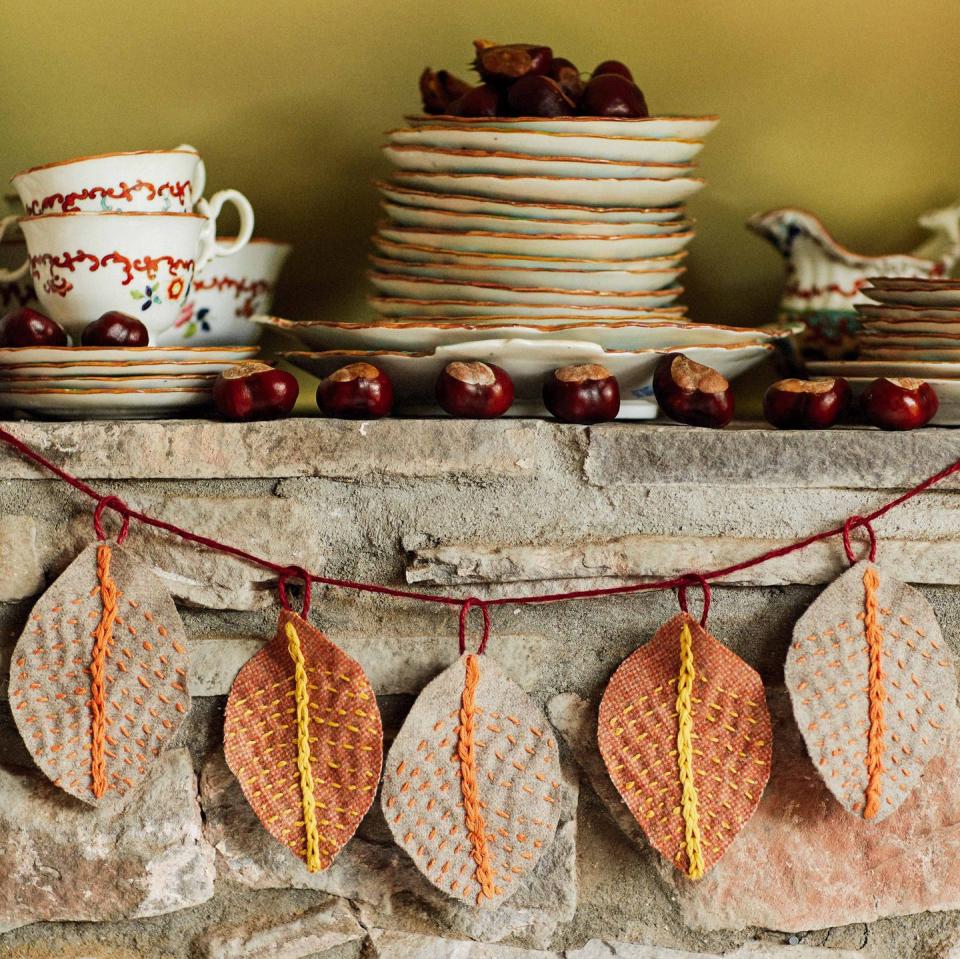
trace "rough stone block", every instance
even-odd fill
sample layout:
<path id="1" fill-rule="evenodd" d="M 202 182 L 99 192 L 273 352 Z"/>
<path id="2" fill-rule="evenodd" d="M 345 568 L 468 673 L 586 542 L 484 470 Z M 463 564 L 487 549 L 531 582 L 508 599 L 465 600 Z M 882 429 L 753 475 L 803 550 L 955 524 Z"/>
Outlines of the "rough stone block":
<path id="1" fill-rule="evenodd" d="M 374 959 L 521 959 L 565 959 L 561 953 L 494 944 L 453 940 L 439 937 L 391 930 L 371 929 L 369 934 Z"/>
<path id="2" fill-rule="evenodd" d="M 197 959 L 303 959 L 328 955 L 336 949 L 342 956 L 341 947 L 351 943 L 357 943 L 357 953 L 366 934 L 345 903 L 338 900 L 333 901 L 290 917 L 263 916 L 242 924 L 216 926 L 201 933 L 193 942 L 193 952 Z"/>
<path id="3" fill-rule="evenodd" d="M 774 770 L 758 809 L 715 868 L 698 882 L 690 881 L 657 858 L 663 879 L 671 886 L 686 924 L 702 931 L 753 927 L 799 932 L 916 913 L 960 908 L 960 838 L 954 825 L 960 818 L 960 794 L 948 785 L 960 780 L 960 753 L 954 738 L 944 744 L 944 754 L 930 762 L 918 785 L 897 812 L 876 825 L 845 812 L 833 798 L 809 760 L 790 711 L 788 697 L 782 688 L 767 689 L 774 726 Z M 549 716 L 618 822 L 623 822 L 624 805 L 611 790 L 604 768 L 596 762 L 596 710 L 578 697 L 566 695 L 551 700 Z M 628 826 L 628 835 L 637 839 L 638 828 Z"/>
<path id="4" fill-rule="evenodd" d="M 366 479 L 372 475 L 402 477 L 455 476 L 495 477 L 533 474 L 558 428 L 539 421 L 386 420 L 361 422 L 316 418 L 293 418 L 281 422 L 233 424 L 200 420 L 140 422 L 9 423 L 4 427 L 57 464 L 82 478 L 137 479 L 182 479 L 315 476 L 339 479 Z M 43 474 L 6 447 L 0 448 L 0 479 L 40 478 Z"/>
<path id="5" fill-rule="evenodd" d="M 865 953 L 805 946 L 756 941 L 747 943 L 731 952 L 725 952 L 721 955 L 714 953 L 680 951 L 660 946 L 636 944 L 594 939 L 586 943 L 582 948 L 565 950 L 564 959 L 866 959 Z"/>
<path id="6" fill-rule="evenodd" d="M 220 754 L 214 755 L 204 767 L 201 777 L 201 799 L 206 821 L 205 836 L 217 851 L 219 872 L 235 882 L 255 888 L 310 888 L 359 902 L 364 925 L 371 927 L 412 898 L 444 927 L 461 936 L 498 941 L 520 933 L 536 944 L 548 944 L 559 924 L 573 919 L 577 892 L 575 858 L 577 782 L 565 772 L 560 823 L 555 840 L 534 869 L 527 884 L 498 909 L 482 910 L 462 904 L 443 895 L 425 880 L 403 851 L 392 843 L 377 801 L 357 834 L 326 872 L 310 874 L 303 863 L 262 829 Z"/>
<path id="7" fill-rule="evenodd" d="M 7 602 L 32 596 L 41 591 L 45 583 L 43 571 L 38 553 L 36 538 L 37 530 L 35 520 L 30 516 L 0 515 L 0 602 Z"/>
<path id="8" fill-rule="evenodd" d="M 204 841 L 194 773 L 187 750 L 179 749 L 163 753 L 142 792 L 119 814 L 86 805 L 67 796 L 38 772 L 0 766 L 0 891 L 0 931 L 43 920 L 106 921 L 159 915 L 203 903 L 213 896 L 214 850 Z"/>
<path id="9" fill-rule="evenodd" d="M 927 475 L 960 459 L 960 431 L 940 428 L 898 434 L 868 429 L 837 429 L 812 433 L 768 429 L 696 430 L 681 426 L 646 426 L 641 429 L 623 429 L 619 423 L 590 428 L 585 473 L 589 482 L 602 487 L 635 484 L 654 486 L 664 484 L 737 484 L 782 487 L 844 487 L 886 489 L 907 488 L 925 479 Z M 957 477 L 943 485 L 957 488 Z"/>

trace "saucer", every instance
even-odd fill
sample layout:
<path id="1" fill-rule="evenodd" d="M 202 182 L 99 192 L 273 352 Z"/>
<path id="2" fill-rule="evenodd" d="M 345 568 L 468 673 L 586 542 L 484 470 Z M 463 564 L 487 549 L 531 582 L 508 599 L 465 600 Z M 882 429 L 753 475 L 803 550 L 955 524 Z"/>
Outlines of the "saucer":
<path id="1" fill-rule="evenodd" d="M 146 389 L 137 390 L 115 389 L 6 389 L 0 390 L 0 405 L 4 410 L 61 419 L 149 419 L 206 406 L 211 398 L 210 388 Z"/>

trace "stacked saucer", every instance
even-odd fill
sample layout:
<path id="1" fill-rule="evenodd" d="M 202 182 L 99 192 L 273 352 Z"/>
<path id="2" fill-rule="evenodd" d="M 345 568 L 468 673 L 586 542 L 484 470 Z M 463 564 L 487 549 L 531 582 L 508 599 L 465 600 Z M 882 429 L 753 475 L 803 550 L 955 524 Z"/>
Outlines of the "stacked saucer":
<path id="1" fill-rule="evenodd" d="M 861 329 L 858 335 L 859 358 L 855 360 L 807 363 L 808 370 L 815 375 L 845 376 L 857 393 L 877 377 L 906 377 L 926 380 L 938 394 L 940 409 L 933 422 L 942 425 L 960 423 L 960 280 L 945 278 L 932 279 L 922 278 L 877 277 L 861 290 L 872 302 L 857 305 Z"/>
<path id="2" fill-rule="evenodd" d="M 194 411 L 209 404 L 215 376 L 237 362 L 257 356 L 258 347 L 145 347 L 139 348 L 49 347 L 0 348 L 0 407 L 17 415 L 35 415 L 65 419 L 123 419 L 148 418 Z"/>
<path id="3" fill-rule="evenodd" d="M 677 301 L 687 246 L 695 235 L 682 203 L 705 185 L 692 162 L 717 119 L 686 117 L 623 119 L 579 117 L 535 118 L 480 118 L 421 116 L 410 118 L 411 126 L 389 132 L 385 153 L 397 168 L 389 183 L 379 184 L 387 217 L 373 238 L 372 305 L 383 317 L 560 317 L 594 321 L 659 319 L 683 315 Z"/>

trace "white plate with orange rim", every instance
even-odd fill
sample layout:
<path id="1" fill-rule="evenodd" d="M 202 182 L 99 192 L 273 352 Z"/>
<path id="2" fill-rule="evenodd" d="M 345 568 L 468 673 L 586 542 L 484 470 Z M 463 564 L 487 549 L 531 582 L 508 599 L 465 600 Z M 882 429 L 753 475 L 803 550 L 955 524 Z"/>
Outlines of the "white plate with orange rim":
<path id="1" fill-rule="evenodd" d="M 453 210 L 440 210 L 423 207 L 405 206 L 383 200 L 381 205 L 394 226 L 434 231 L 510 233 L 532 235 L 554 234 L 588 236 L 619 235 L 645 235 L 658 236 L 692 231 L 692 221 L 684 219 L 627 223 L 599 221 L 553 220 L 467 213 Z"/>
<path id="2" fill-rule="evenodd" d="M 41 346 L 33 347 L 0 348 L 0 367 L 40 364 L 80 363 L 85 365 L 107 363 L 163 363 L 169 365 L 191 362 L 222 368 L 237 362 L 254 357 L 259 353 L 259 346 L 218 347 L 68 347 Z"/>
<path id="3" fill-rule="evenodd" d="M 450 150 L 428 147 L 386 145 L 382 148 L 385 155 L 399 170 L 458 174 L 469 173 L 539 177 L 635 179 L 671 180 L 695 175 L 696 165 L 687 163 L 640 163 L 593 158 L 535 157 L 503 152 L 488 152 L 481 150 Z"/>
<path id="4" fill-rule="evenodd" d="M 901 304 L 896 305 L 861 303 L 856 305 L 856 309 L 859 314 L 869 320 L 903 321 L 907 320 L 924 319 L 948 322 L 960 320 L 960 304 L 954 307 L 942 306 L 925 306 Z"/>
<path id="5" fill-rule="evenodd" d="M 553 288 L 521 288 L 491 283 L 468 283 L 426 278 L 383 274 L 369 271 L 367 275 L 371 283 L 380 293 L 407 298 L 459 298 L 469 300 L 520 303 L 545 306 L 561 306 L 568 304 L 591 306 L 611 306 L 619 308 L 655 308 L 670 305 L 683 293 L 683 287 L 675 286 L 657 290 L 635 290 L 615 293 Z"/>
<path id="6" fill-rule="evenodd" d="M 134 390 L 107 388 L 73 390 L 60 388 L 52 389 L 24 388 L 0 390 L 0 408 L 10 412 L 28 414 L 58 419 L 149 419 L 204 407 L 212 401 L 210 388 L 147 389 Z"/>
<path id="7" fill-rule="evenodd" d="M 679 205 L 646 207 L 602 207 L 573 204 L 548 203 L 544 204 L 520 200 L 498 200 L 487 197 L 433 192 L 406 187 L 391 182 L 377 181 L 375 185 L 386 199 L 395 204 L 422 209 L 428 209 L 476 215 L 487 215 L 551 221 L 556 220 L 573 220 L 583 222 L 597 221 L 628 224 L 673 222 L 685 218 L 685 208 Z"/>
<path id="8" fill-rule="evenodd" d="M 415 413 L 439 413 L 434 394 L 436 379 L 446 365 L 457 360 L 476 360 L 495 363 L 505 369 L 513 380 L 516 398 L 507 416 L 547 416 L 541 396 L 544 379 L 556 368 L 574 364 L 601 364 L 618 378 L 621 394 L 620 419 L 650 419 L 656 416 L 657 408 L 652 389 L 654 369 L 665 350 L 606 351 L 594 344 L 554 340 L 492 339 L 443 346 L 428 352 L 340 350 L 316 352 L 296 351 L 279 354 L 288 362 L 321 378 L 352 362 L 364 361 L 380 368 L 390 377 L 394 388 L 398 412 Z M 692 346 L 682 350 L 690 359 L 711 366 L 728 379 L 733 379 L 768 356 L 774 350 L 771 345 L 754 341 L 724 346 Z"/>
<path id="9" fill-rule="evenodd" d="M 597 307 L 571 305 L 568 300 L 559 305 L 540 305 L 514 302 L 495 302 L 487 300 L 447 299 L 372 296 L 367 298 L 372 308 L 380 315 L 390 317 L 402 317 L 415 316 L 445 318 L 458 318 L 466 316 L 507 317 L 523 317 L 535 320 L 546 318 L 567 318 L 577 320 L 638 320 L 648 318 L 661 319 L 665 316 L 680 317 L 686 313 L 686 307 L 681 305 L 656 308 L 628 308 L 609 305 Z"/>
<path id="10" fill-rule="evenodd" d="M 394 242 L 375 234 L 372 238 L 372 244 L 381 256 L 394 260 L 408 261 L 423 265 L 446 264 L 468 267 L 492 266 L 500 269 L 509 268 L 568 271 L 640 270 L 675 269 L 689 255 L 684 251 L 662 256 L 645 256 L 629 259 L 606 258 L 600 259 L 520 254 L 473 252 Z"/>
<path id="11" fill-rule="evenodd" d="M 892 360 L 863 360 L 807 361 L 805 365 L 808 374 L 814 377 L 835 376 L 853 378 L 904 377 L 926 379 L 960 379 L 960 363 L 902 359 Z"/>
<path id="12" fill-rule="evenodd" d="M 643 138 L 603 135 L 590 136 L 571 132 L 548 132 L 520 129 L 511 130 L 475 128 L 465 125 L 424 124 L 418 127 L 389 130 L 386 135 L 389 143 L 399 146 L 426 147 L 454 150 L 500 151 L 527 156 L 572 157 L 640 163 L 687 163 L 705 147 L 702 139 Z"/>
<path id="13" fill-rule="evenodd" d="M 694 116 L 658 116 L 638 118 L 552 117 L 490 117 L 468 118 L 452 116 L 423 114 L 405 116 L 408 122 L 416 128 L 427 126 L 466 127 L 477 129 L 530 130 L 543 132 L 576 133 L 593 136 L 614 136 L 657 139 L 666 138 L 701 139 L 711 132 L 720 120 L 716 115 Z"/>
<path id="14" fill-rule="evenodd" d="M 663 207 L 682 203 L 706 186 L 706 180 L 690 177 L 678 177 L 671 179 L 643 179 L 587 178 L 458 173 L 400 172 L 393 173 L 393 181 L 400 186 L 447 194 L 461 194 L 538 203 L 560 203 L 604 207 Z"/>
<path id="15" fill-rule="evenodd" d="M 481 283 L 490 282 L 519 289 L 540 288 L 555 288 L 596 292 L 622 292 L 632 290 L 656 290 L 675 284 L 686 270 L 682 267 L 639 269 L 574 270 L 542 269 L 527 267 L 504 267 L 482 262 L 469 265 L 423 262 L 383 258 L 371 255 L 369 259 L 377 271 L 383 274 L 440 279 L 452 282 Z"/>
<path id="16" fill-rule="evenodd" d="M 877 278 L 871 280 L 871 285 L 862 288 L 863 294 L 880 304 L 919 308 L 960 308 L 960 280 L 948 278 L 938 279 Z"/>
<path id="17" fill-rule="evenodd" d="M 953 426 L 960 425 L 960 379 L 924 378 L 926 382 L 933 388 L 937 395 L 939 403 L 938 411 L 931 421 L 931 425 L 940 426 Z M 877 377 L 860 377 L 846 376 L 847 380 L 855 397 L 859 397 Z"/>
<path id="18" fill-rule="evenodd" d="M 425 259 L 429 250 L 453 253 L 493 254 L 502 256 L 600 260 L 630 260 L 673 255 L 683 250 L 694 238 L 694 231 L 658 236 L 601 236 L 597 237 L 555 234 L 532 236 L 527 234 L 474 232 L 460 233 L 400 228 L 382 224 L 378 228 L 378 236 L 401 247 L 406 255 L 396 252 L 392 254 L 401 258 Z"/>
<path id="19" fill-rule="evenodd" d="M 23 388 L 80 390 L 99 389 L 202 389 L 211 390 L 217 374 L 127 375 L 58 375 L 38 376 L 34 373 L 10 372 L 0 371 L 0 391 Z"/>
<path id="20" fill-rule="evenodd" d="M 350 323 L 327 321 L 294 321 L 272 316 L 257 316 L 255 322 L 292 333 L 315 349 L 379 350 L 427 352 L 442 346 L 480 339 L 512 339 L 576 341 L 595 344 L 607 350 L 664 349 L 755 342 L 769 342 L 791 335 L 789 330 L 750 329 L 672 321 L 591 323 L 556 320 L 550 324 L 533 325 L 517 319 L 486 321 L 478 317 L 470 321 L 434 321 L 423 319 L 368 323 Z"/>

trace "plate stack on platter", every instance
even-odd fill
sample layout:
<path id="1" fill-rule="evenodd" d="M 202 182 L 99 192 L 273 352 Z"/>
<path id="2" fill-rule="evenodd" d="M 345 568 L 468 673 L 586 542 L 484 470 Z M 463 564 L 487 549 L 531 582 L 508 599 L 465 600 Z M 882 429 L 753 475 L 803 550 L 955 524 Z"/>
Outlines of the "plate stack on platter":
<path id="1" fill-rule="evenodd" d="M 714 117 L 649 117 L 640 119 L 573 117 L 533 118 L 476 118 L 423 115 L 409 118 L 410 126 L 388 132 L 384 152 L 397 169 L 389 182 L 379 184 L 386 217 L 374 235 L 371 280 L 377 292 L 371 304 L 382 317 L 506 317 L 637 320 L 683 314 L 676 306 L 687 246 L 695 235 L 682 204 L 705 185 L 692 162 L 718 120 Z"/>
<path id="2" fill-rule="evenodd" d="M 859 354 L 857 360 L 809 362 L 807 366 L 811 374 L 825 376 L 843 376 L 848 379 L 855 393 L 859 393 L 876 377 L 906 377 L 926 380 L 936 391 L 940 402 L 940 409 L 933 422 L 940 425 L 960 424 L 960 279 L 946 279 L 876 277 L 861 290 L 872 302 L 857 305 L 861 328 L 858 337 Z"/>
<path id="3" fill-rule="evenodd" d="M 260 349 L 255 346 L 233 347 L 144 347 L 140 348 L 64 347 L 38 347 L 0 348 L 0 408 L 15 414 L 67 419 L 121 419 L 152 418 L 196 410 L 209 404 L 215 376 L 239 361 L 255 357 Z"/>

